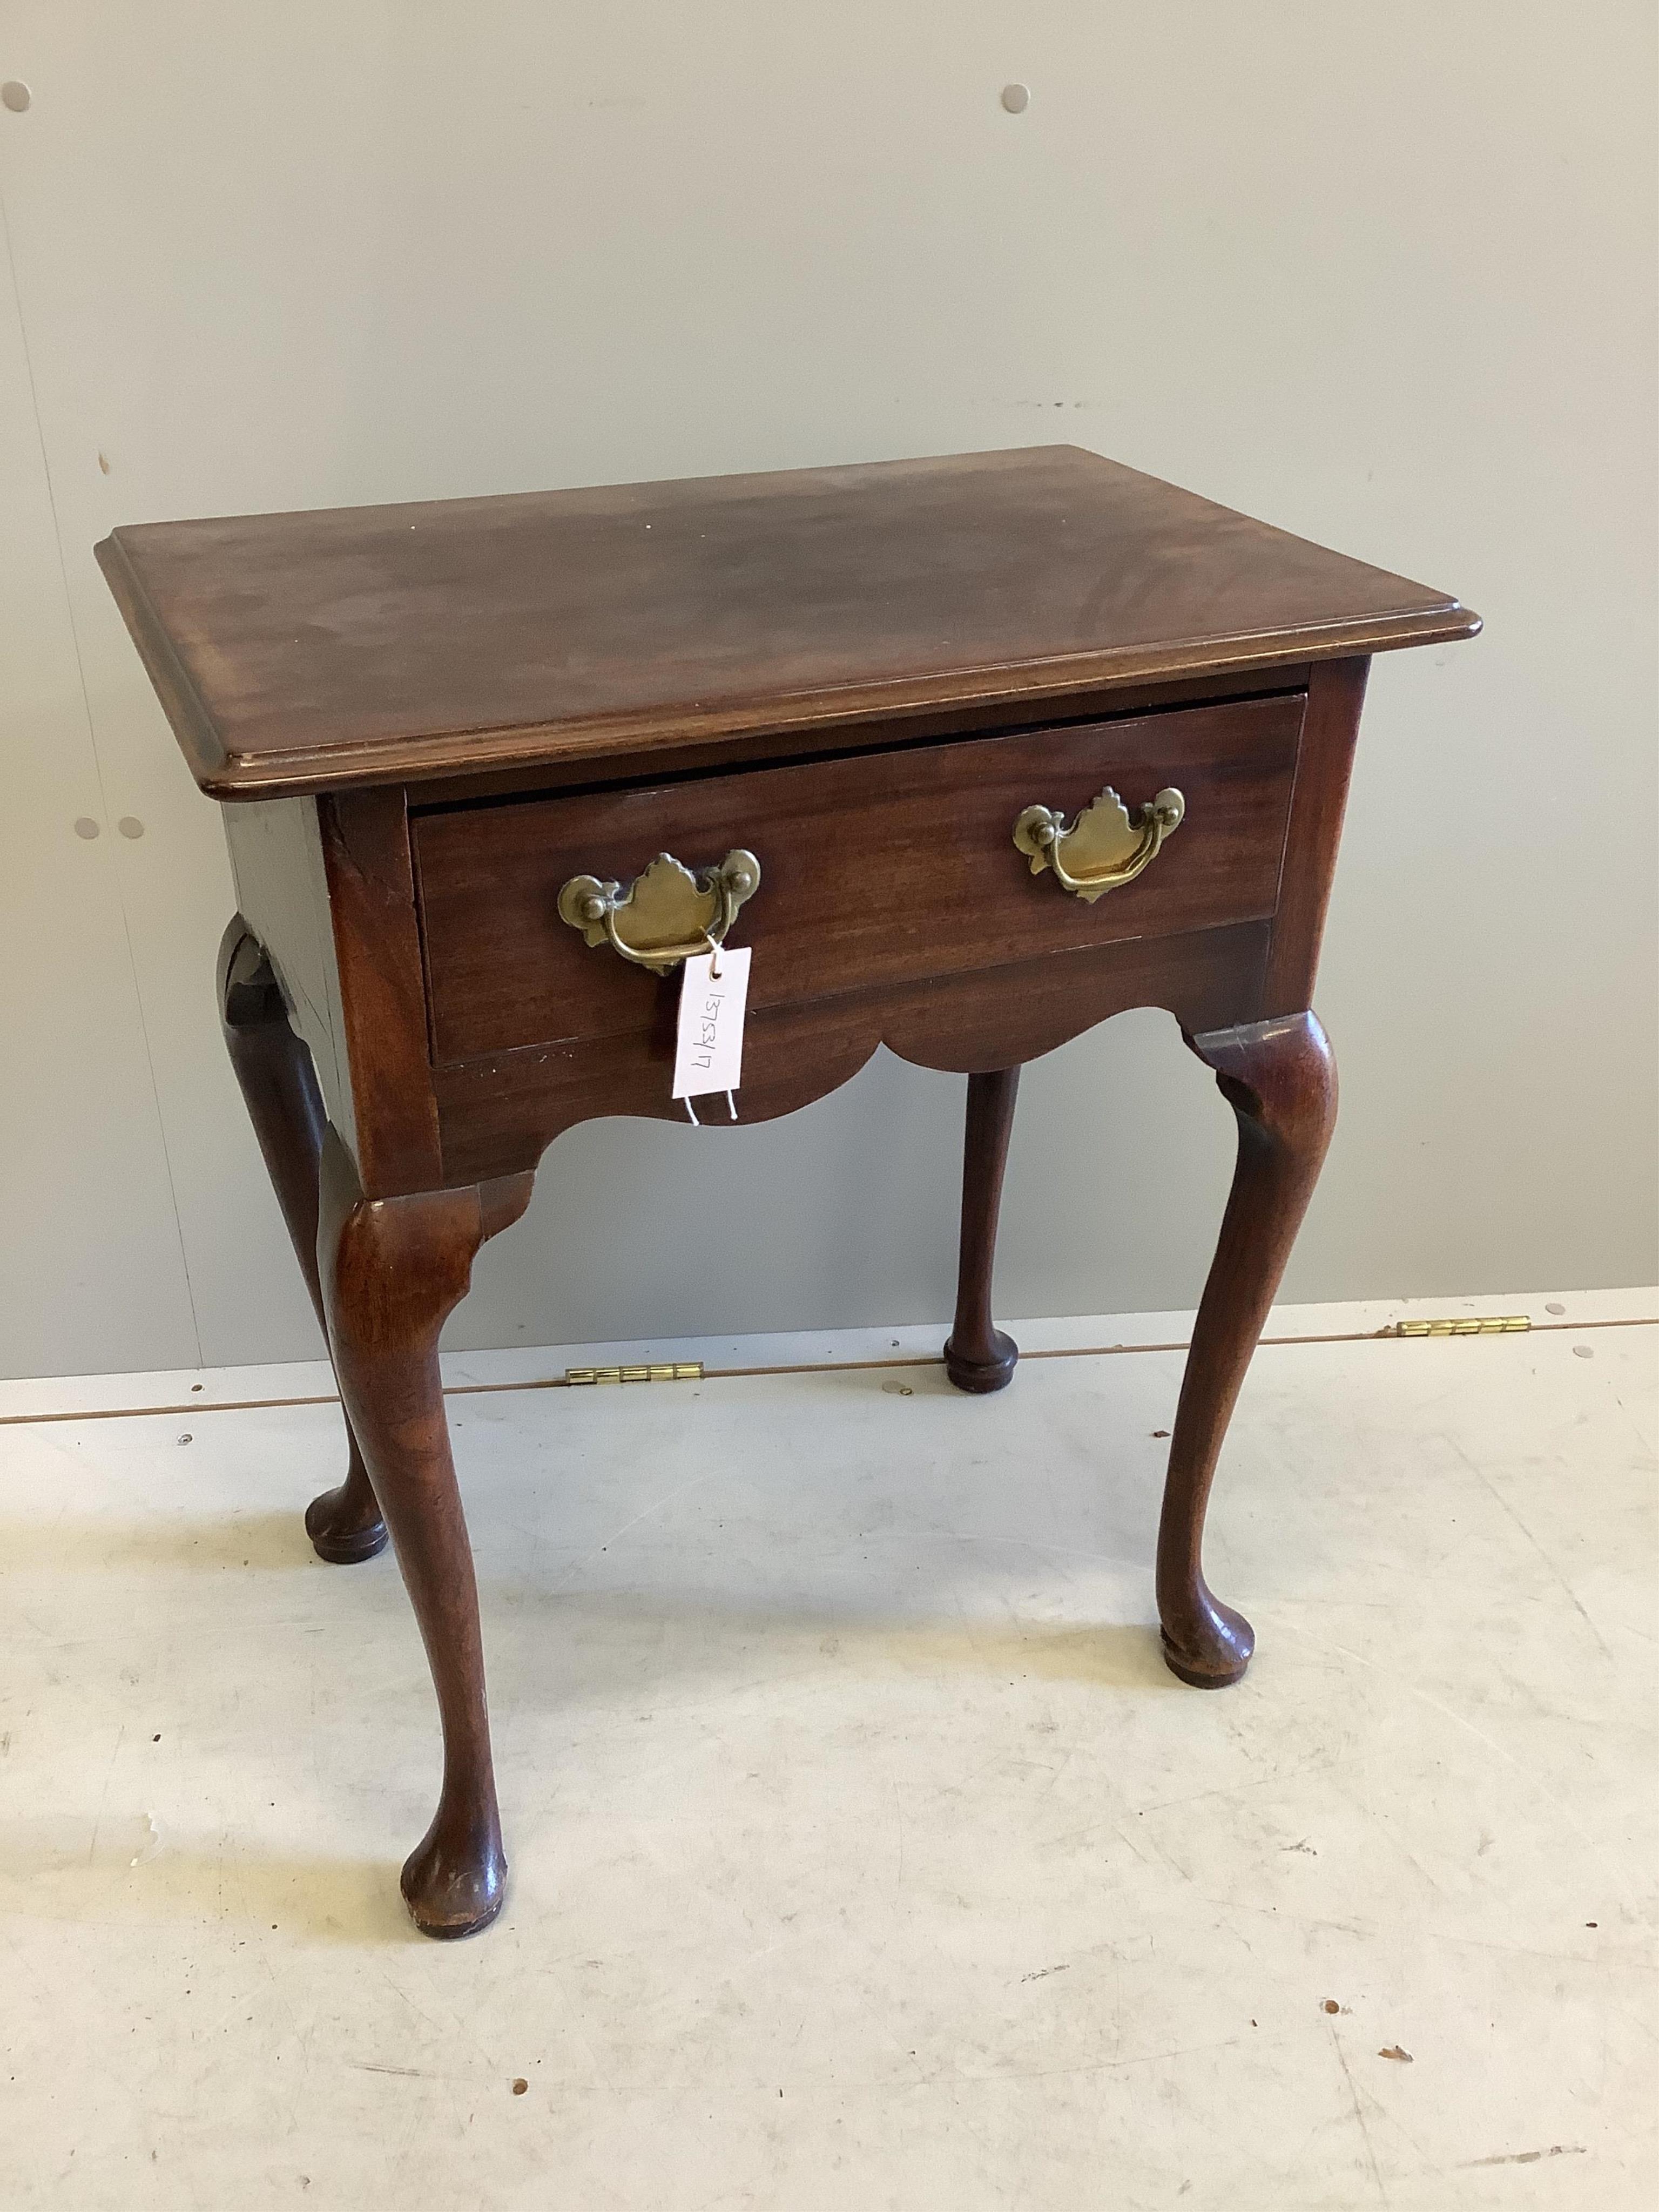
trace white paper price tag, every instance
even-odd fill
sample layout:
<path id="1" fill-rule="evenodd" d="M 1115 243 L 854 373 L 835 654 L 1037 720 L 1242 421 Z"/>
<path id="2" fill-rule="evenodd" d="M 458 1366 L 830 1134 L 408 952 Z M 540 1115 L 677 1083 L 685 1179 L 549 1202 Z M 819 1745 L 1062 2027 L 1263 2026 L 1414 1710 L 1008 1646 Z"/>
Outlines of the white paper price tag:
<path id="1" fill-rule="evenodd" d="M 684 963 L 672 1097 L 677 1100 L 738 1090 L 741 1081 L 743 1036 L 752 947 L 742 947 L 689 958 Z M 719 974 L 710 974 L 717 960 Z"/>

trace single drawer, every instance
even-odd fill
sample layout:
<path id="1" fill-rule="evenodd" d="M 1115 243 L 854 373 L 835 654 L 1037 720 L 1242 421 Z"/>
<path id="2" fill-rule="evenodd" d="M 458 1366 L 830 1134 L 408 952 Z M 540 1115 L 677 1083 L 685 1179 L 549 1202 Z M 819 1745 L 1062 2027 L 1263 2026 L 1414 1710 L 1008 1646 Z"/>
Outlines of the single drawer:
<path id="1" fill-rule="evenodd" d="M 527 1046 L 649 1030 L 678 985 L 587 943 L 556 911 L 561 886 L 577 875 L 629 882 L 665 850 L 696 872 L 745 847 L 760 859 L 762 883 L 738 915 L 731 941 L 754 945 L 749 1003 L 758 1009 L 1015 963 L 1081 947 L 1266 919 L 1274 909 L 1304 702 L 1300 694 L 701 777 L 685 781 L 432 812 L 412 824 L 435 1060 L 447 1066 Z M 1064 890 L 1052 872 L 1036 874 L 1012 840 L 1016 819 L 1035 803 L 1073 819 L 1108 785 L 1133 813 L 1166 786 L 1183 793 L 1186 815 L 1142 875 L 1090 902 Z"/>

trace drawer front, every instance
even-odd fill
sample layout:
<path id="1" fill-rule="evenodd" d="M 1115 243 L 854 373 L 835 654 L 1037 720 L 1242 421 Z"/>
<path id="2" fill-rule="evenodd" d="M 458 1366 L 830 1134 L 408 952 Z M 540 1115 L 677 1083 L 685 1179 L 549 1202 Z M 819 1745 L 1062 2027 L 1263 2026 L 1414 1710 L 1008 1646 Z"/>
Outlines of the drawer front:
<path id="1" fill-rule="evenodd" d="M 433 813 L 412 824 L 435 1060 L 447 1066 L 530 1046 L 651 1030 L 678 987 L 586 942 L 557 915 L 560 887 L 579 874 L 629 883 L 662 850 L 697 871 L 746 846 L 762 862 L 761 886 L 739 913 L 731 941 L 754 945 L 750 1002 L 757 1010 L 1022 963 L 1050 953 L 1266 920 L 1274 910 L 1304 701 L 1298 695 L 718 775 L 682 782 Z M 1142 876 L 1089 903 L 1063 890 L 1052 872 L 1036 876 L 1012 839 L 1016 818 L 1035 803 L 1073 817 L 1109 784 L 1133 813 L 1166 785 L 1184 793 L 1186 817 Z"/>

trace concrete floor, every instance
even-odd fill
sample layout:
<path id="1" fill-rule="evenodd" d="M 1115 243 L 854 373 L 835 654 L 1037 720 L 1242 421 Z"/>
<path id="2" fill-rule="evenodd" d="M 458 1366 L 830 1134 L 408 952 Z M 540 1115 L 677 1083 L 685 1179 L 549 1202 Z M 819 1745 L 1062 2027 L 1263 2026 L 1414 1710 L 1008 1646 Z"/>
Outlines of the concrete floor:
<path id="1" fill-rule="evenodd" d="M 1152 1626 L 1150 1551 L 1180 1354 L 1154 1350 L 1030 1360 L 1000 1399 L 963 1399 L 930 1367 L 859 1369 L 600 1392 L 519 1390 L 456 1396 L 451 1408 L 479 1565 L 513 1889 L 498 1926 L 469 1945 L 433 1946 L 405 1923 L 394 1874 L 431 1810 L 438 1740 L 422 1657 L 392 1560 L 331 1570 L 311 1556 L 297 1516 L 341 1456 L 331 1406 L 222 1407 L 296 1384 L 295 1370 L 7 1387 L 0 1445 L 0 1923 L 5 1945 L 0 2203 L 8 2207 L 432 2207 L 1051 2212 L 1086 2208 L 1648 2208 L 1659 2143 L 1659 1493 L 1654 1483 L 1657 1328 L 1602 1324 L 1656 1310 L 1651 1299 L 1480 1300 L 1549 1325 L 1528 1335 L 1468 1341 L 1285 1343 L 1258 1355 L 1212 1516 L 1211 1579 L 1256 1623 L 1260 1656 L 1245 1685 L 1212 1696 L 1181 1688 L 1161 1667 Z M 1167 1340 L 1181 1317 L 1031 1326 L 1028 1346 Z M 761 1355 L 905 1357 L 936 1331 L 759 1346 Z M 194 1411 L 19 1425 L 18 1413 L 195 1401 Z M 1380 1308 L 1280 1315 L 1282 1333 L 1374 1328 Z M 454 1381 L 546 1372 L 523 1353 L 451 1363 Z"/>

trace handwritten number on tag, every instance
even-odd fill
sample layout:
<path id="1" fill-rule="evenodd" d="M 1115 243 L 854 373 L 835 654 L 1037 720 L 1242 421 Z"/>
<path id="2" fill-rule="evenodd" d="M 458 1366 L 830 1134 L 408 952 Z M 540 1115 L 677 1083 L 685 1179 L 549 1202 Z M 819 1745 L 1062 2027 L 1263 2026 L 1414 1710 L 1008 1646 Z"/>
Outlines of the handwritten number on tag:
<path id="1" fill-rule="evenodd" d="M 711 973 L 716 956 L 704 955 L 687 959 L 683 965 L 672 1097 L 677 1101 L 716 1092 L 736 1091 L 741 1082 L 743 1041 L 751 948 L 721 948 L 718 955 L 719 974 Z"/>

